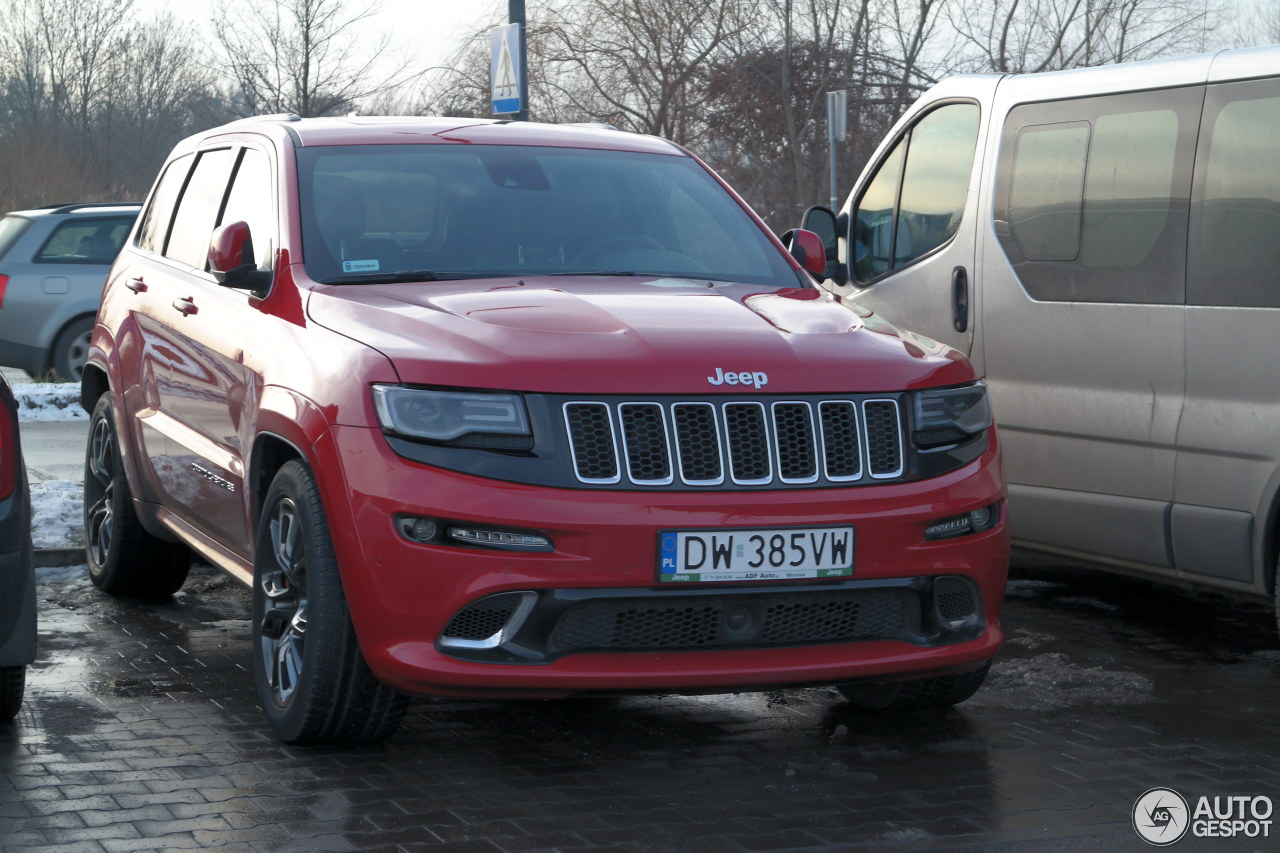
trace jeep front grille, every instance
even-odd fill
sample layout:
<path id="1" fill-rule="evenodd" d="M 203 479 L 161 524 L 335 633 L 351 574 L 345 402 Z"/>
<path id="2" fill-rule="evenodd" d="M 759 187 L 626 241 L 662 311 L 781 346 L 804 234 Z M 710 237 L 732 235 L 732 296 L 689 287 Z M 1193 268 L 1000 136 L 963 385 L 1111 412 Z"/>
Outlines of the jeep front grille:
<path id="1" fill-rule="evenodd" d="M 580 483 L 599 485 L 622 483 L 638 486 L 665 486 L 678 481 L 686 486 L 754 486 L 851 483 L 899 478 L 904 472 L 903 428 L 897 399 L 883 398 L 702 401 L 569 401 L 562 405 L 575 476 Z"/>

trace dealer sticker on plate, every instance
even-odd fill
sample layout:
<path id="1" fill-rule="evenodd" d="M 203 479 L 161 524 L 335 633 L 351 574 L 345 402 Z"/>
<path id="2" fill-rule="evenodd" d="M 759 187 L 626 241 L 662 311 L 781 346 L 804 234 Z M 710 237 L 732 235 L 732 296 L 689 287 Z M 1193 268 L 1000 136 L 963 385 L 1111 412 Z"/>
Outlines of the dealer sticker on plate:
<path id="1" fill-rule="evenodd" d="M 699 583 L 729 581 L 764 581 L 850 577 L 853 572 L 854 527 L 850 526 L 834 527 L 719 530 L 681 530 L 660 532 L 659 575 L 660 582 Z"/>

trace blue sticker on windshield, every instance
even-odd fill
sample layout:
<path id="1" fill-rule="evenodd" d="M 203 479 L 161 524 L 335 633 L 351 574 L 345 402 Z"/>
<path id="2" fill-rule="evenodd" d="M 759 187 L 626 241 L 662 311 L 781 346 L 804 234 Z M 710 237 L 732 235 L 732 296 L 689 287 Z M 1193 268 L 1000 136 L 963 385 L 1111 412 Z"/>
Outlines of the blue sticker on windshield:
<path id="1" fill-rule="evenodd" d="M 376 259 L 363 260 L 344 261 L 342 265 L 344 273 L 351 273 L 374 272 L 380 270 L 380 262 Z"/>

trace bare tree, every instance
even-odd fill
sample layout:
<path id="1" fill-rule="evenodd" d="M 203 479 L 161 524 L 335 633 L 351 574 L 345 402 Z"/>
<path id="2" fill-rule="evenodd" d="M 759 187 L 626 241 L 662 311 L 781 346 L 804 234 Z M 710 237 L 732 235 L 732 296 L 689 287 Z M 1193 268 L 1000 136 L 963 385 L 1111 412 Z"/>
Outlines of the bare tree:
<path id="1" fill-rule="evenodd" d="M 706 127 L 702 117 L 702 75 L 713 57 L 723 49 L 727 41 L 754 25 L 755 4 L 732 0 L 578 0 L 562 4 L 547 25 L 534 63 L 543 65 L 542 75 L 551 97 L 580 115 L 624 128 L 692 143 Z"/>
<path id="2" fill-rule="evenodd" d="M 196 54 L 194 33 L 165 16 L 152 21 L 139 20 L 129 0 L 114 7 L 91 0 L 5 0 L 0 8 L 0 145 L 5 152 L 6 174 L 0 177 L 3 194 L 11 206 L 63 200 L 141 198 L 171 145 L 194 129 L 196 105 L 210 102 L 213 79 Z"/>
<path id="3" fill-rule="evenodd" d="M 1153 58 L 1203 50 L 1214 25 L 1208 3 L 1192 0 L 986 0 L 985 4 L 953 5 L 950 20 L 961 38 L 963 55 L 958 67 L 967 70 L 987 70 L 1001 72 L 1036 72 Z"/>
<path id="4" fill-rule="evenodd" d="M 364 99 L 379 98 L 408 80 L 404 65 L 385 71 L 379 69 L 387 61 L 389 38 L 385 36 L 370 47 L 359 43 L 360 29 L 378 10 L 372 4 L 352 9 L 342 0 L 241 0 L 238 6 L 212 20 L 216 36 L 226 55 L 225 71 L 234 80 L 247 113 L 293 112 L 305 117 L 337 114 L 353 110 Z"/>

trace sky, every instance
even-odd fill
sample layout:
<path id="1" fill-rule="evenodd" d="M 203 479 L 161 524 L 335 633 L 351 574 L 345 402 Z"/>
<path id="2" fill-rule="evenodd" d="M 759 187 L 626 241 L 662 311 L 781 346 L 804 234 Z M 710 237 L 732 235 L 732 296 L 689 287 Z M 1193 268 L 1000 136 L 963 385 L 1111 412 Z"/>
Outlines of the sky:
<path id="1" fill-rule="evenodd" d="M 391 36 L 391 57 L 409 60 L 411 68 L 420 69 L 444 65 L 468 37 L 476 31 L 505 20 L 507 7 L 505 0 L 346 0 L 346 6 L 354 11 L 366 5 L 377 5 L 381 11 L 364 26 L 372 43 L 385 34 Z M 213 8 L 234 9 L 242 0 L 186 0 L 176 3 L 171 0 L 137 0 L 136 7 L 147 16 L 157 11 L 166 10 L 203 28 L 206 35 L 211 36 L 210 22 Z M 264 3 L 271 0 L 253 0 Z"/>

